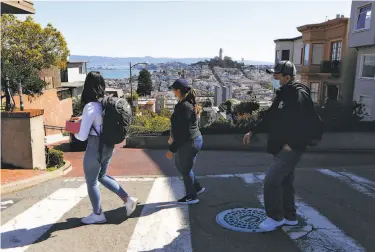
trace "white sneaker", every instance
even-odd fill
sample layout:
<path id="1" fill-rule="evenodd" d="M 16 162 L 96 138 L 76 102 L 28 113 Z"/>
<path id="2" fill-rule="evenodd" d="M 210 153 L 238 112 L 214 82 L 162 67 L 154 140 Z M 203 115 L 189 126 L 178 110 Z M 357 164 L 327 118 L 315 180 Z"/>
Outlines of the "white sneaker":
<path id="1" fill-rule="evenodd" d="M 104 214 L 105 213 L 100 213 L 102 214 L 98 215 L 94 213 L 93 213 L 88 216 L 82 219 L 81 220 L 82 223 L 86 224 L 90 224 L 103 223 L 107 222 L 107 220 Z"/>
<path id="2" fill-rule="evenodd" d="M 294 226 L 298 225 L 298 220 L 291 221 L 291 220 L 284 219 L 284 225 L 290 226 Z"/>
<path id="3" fill-rule="evenodd" d="M 128 196 L 127 201 L 125 204 L 126 209 L 127 213 L 127 216 L 129 216 L 133 213 L 136 208 L 138 200 L 139 199 L 137 199 L 133 197 L 129 197 Z"/>
<path id="4" fill-rule="evenodd" d="M 265 231 L 272 231 L 280 227 L 284 224 L 285 219 L 281 220 L 282 221 L 277 221 L 269 217 L 267 217 L 263 222 L 259 224 L 259 228 Z"/>
<path id="5" fill-rule="evenodd" d="M 196 193 L 199 195 L 205 192 L 206 189 L 203 187 Z"/>

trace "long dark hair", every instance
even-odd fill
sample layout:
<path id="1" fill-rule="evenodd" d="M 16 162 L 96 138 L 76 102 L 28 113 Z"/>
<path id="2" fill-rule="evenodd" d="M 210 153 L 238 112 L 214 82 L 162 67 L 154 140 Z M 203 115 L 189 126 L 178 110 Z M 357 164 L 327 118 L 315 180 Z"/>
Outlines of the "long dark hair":
<path id="1" fill-rule="evenodd" d="M 193 88 L 189 87 L 185 87 L 187 88 L 181 88 L 180 91 L 182 96 L 185 96 L 185 100 L 192 104 L 194 106 L 195 112 L 197 115 L 198 113 L 198 106 L 196 102 L 196 92 Z"/>
<path id="2" fill-rule="evenodd" d="M 81 98 L 81 102 L 85 105 L 90 102 L 95 102 L 99 100 L 97 99 L 104 97 L 105 91 L 105 81 L 101 74 L 100 73 L 95 71 L 90 71 L 92 72 L 89 72 L 85 80 L 84 87 Z"/>

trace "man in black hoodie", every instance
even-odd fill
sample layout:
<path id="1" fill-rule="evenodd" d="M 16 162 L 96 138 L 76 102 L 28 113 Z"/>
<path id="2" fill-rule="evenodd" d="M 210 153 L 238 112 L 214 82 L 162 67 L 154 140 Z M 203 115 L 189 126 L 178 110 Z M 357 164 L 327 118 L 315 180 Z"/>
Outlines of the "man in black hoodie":
<path id="1" fill-rule="evenodd" d="M 296 69 L 293 63 L 289 61 L 281 61 L 272 69 L 266 72 L 272 73 L 274 78 L 274 87 L 280 84 L 280 88 L 276 92 L 276 96 L 270 108 L 263 113 L 261 122 L 251 128 L 249 132 L 243 137 L 244 144 L 248 144 L 252 135 L 262 132 L 268 133 L 267 150 L 274 156 L 274 160 L 265 177 L 264 186 L 264 201 L 267 218 L 258 226 L 265 231 L 271 231 L 283 225 L 297 225 L 296 211 L 294 197 L 294 189 L 293 185 L 294 177 L 294 170 L 302 155 L 311 141 L 312 127 L 311 119 L 314 111 L 314 106 L 310 96 L 310 90 L 302 84 L 295 82 Z"/>

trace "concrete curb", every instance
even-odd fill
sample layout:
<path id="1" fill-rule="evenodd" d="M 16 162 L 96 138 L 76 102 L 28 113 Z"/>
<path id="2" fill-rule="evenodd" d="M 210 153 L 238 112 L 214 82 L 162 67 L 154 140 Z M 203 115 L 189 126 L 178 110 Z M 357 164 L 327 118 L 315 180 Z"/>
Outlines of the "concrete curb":
<path id="1" fill-rule="evenodd" d="M 72 166 L 70 162 L 65 160 L 65 165 L 58 169 L 54 171 L 43 174 L 30 178 L 1 185 L 1 195 L 17 191 L 40 184 L 40 183 L 65 175 L 72 170 Z"/>

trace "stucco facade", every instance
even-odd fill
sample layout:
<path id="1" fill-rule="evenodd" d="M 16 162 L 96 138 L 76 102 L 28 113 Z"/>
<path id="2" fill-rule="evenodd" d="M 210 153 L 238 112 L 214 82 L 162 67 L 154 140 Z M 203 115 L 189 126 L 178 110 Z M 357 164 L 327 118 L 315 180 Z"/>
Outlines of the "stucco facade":
<path id="1" fill-rule="evenodd" d="M 56 126 L 61 127 L 65 127 L 66 120 L 70 119 L 73 113 L 72 106 L 72 98 L 69 98 L 61 100 L 58 98 L 56 89 L 51 89 L 43 91 L 43 95 L 34 97 L 26 95 L 23 95 L 23 100 L 25 109 L 43 109 L 44 113 L 43 117 L 44 125 Z M 59 130 L 46 129 L 46 135 L 60 134 L 63 133 Z M 20 103 L 18 95 L 14 96 L 15 104 L 18 106 Z"/>
<path id="2" fill-rule="evenodd" d="M 375 120 L 375 18 L 374 14 L 375 7 L 375 3 L 371 1 L 352 1 L 351 18 L 349 36 L 349 46 L 359 52 L 356 63 L 356 73 L 354 90 L 353 99 L 365 105 L 367 116 L 365 116 L 364 120 L 371 121 Z"/>
<path id="3" fill-rule="evenodd" d="M 357 52 L 348 46 L 349 19 L 338 15 L 335 19 L 329 20 L 322 23 L 305 25 L 297 28 L 302 34 L 302 40 L 304 45 L 301 75 L 302 81 L 308 85 L 312 92 L 312 97 L 315 103 L 322 106 L 328 100 L 335 100 L 339 101 L 344 105 L 348 105 L 352 102 Z"/>

